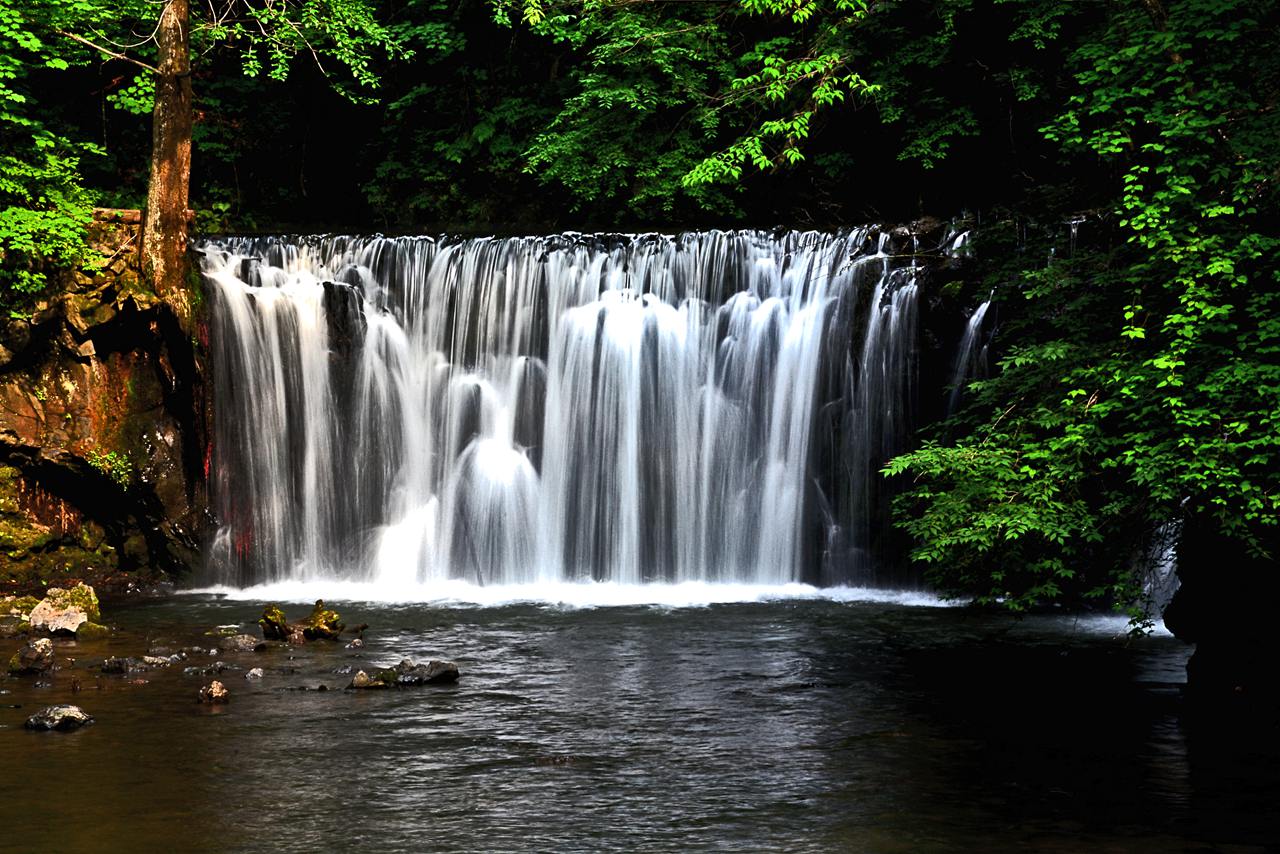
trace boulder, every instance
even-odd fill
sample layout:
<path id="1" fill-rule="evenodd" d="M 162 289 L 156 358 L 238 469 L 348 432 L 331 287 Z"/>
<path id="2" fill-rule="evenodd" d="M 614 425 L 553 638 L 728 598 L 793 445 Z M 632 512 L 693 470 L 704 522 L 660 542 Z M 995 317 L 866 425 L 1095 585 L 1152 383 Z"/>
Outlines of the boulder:
<path id="1" fill-rule="evenodd" d="M 222 638 L 219 642 L 218 646 L 221 651 L 248 652 L 254 651 L 261 642 L 258 638 L 247 634 L 238 634 L 236 635 Z"/>
<path id="2" fill-rule="evenodd" d="M 11 657 L 8 667 L 10 674 L 22 674 L 43 673 L 52 667 L 54 659 L 52 642 L 46 638 L 39 638 L 28 642 Z"/>
<path id="3" fill-rule="evenodd" d="M 214 680 L 207 685 L 202 687 L 199 692 L 199 702 L 207 704 L 223 704 L 228 702 L 228 691 L 221 681 Z"/>
<path id="4" fill-rule="evenodd" d="M 75 634 L 82 624 L 99 620 L 101 616 L 97 597 L 92 587 L 81 583 L 72 589 L 49 588 L 44 599 L 31 610 L 29 618 L 32 629 L 45 631 L 51 634 Z"/>
<path id="5" fill-rule="evenodd" d="M 251 668 L 245 675 L 246 680 L 255 680 L 262 679 L 265 674 L 263 669 L 259 667 Z"/>
<path id="6" fill-rule="evenodd" d="M 28 718 L 25 723 L 25 728 L 33 730 L 48 730 L 67 731 L 77 729 L 87 724 L 92 723 L 94 719 L 77 706 L 64 704 L 46 707 Z"/>

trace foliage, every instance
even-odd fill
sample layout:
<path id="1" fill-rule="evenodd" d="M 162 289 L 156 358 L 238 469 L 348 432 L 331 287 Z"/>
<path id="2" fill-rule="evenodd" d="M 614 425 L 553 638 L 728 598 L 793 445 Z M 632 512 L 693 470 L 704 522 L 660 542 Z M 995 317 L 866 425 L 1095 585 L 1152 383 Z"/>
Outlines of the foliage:
<path id="1" fill-rule="evenodd" d="M 68 60 L 35 34 L 21 7 L 10 0 L 0 0 L 0 291 L 29 293 L 44 289 L 48 268 L 74 268 L 84 263 L 94 255 L 87 241 L 87 227 L 92 217 L 93 194 L 79 183 L 78 166 L 82 157 L 99 153 L 98 147 L 76 142 L 42 123 L 32 95 L 32 82 L 46 69 L 55 71 L 68 68 Z"/>
<path id="2" fill-rule="evenodd" d="M 103 455 L 97 448 L 89 450 L 86 456 L 86 460 L 89 464 L 111 480 L 122 489 L 128 489 L 133 479 L 133 466 L 127 455 L 113 450 Z"/>
<path id="3" fill-rule="evenodd" d="M 956 442 L 930 444 L 889 464 L 888 474 L 914 474 L 918 484 L 903 500 L 904 526 L 921 544 L 916 551 L 940 586 L 1021 607 L 1070 593 L 1111 598 L 1136 584 L 1133 559 L 1144 534 L 1165 521 L 1204 513 L 1220 530 L 1261 550 L 1280 519 L 1280 325 L 1277 304 L 1276 177 L 1280 159 L 1273 143 L 1280 128 L 1274 104 L 1280 72 L 1273 49 L 1277 23 L 1273 8 L 1247 1 L 1187 0 L 1176 4 L 1118 7 L 1070 53 L 1073 90 L 1044 128 L 1046 138 L 1059 146 L 1065 169 L 1088 158 L 1106 167 L 1118 246 L 1111 252 L 1094 249 L 1047 269 L 1024 268 L 1015 295 L 1032 321 L 1008 330 L 1012 343 L 995 379 L 975 386 L 968 429 Z"/>

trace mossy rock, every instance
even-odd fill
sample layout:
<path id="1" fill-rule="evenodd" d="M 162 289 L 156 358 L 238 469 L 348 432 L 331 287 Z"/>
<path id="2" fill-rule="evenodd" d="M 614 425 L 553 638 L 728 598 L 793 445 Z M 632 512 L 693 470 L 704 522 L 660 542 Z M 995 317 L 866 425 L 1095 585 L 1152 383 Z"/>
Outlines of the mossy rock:
<path id="1" fill-rule="evenodd" d="M 35 606 L 38 605 L 40 600 L 33 596 L 17 596 L 13 597 L 6 597 L 0 598 L 0 615 L 7 614 L 20 615 L 24 616 L 28 615 Z"/>
<path id="2" fill-rule="evenodd" d="M 268 640 L 287 640 L 291 632 L 286 616 L 276 604 L 269 604 L 265 607 L 262 618 L 258 622 L 263 632 L 264 638 Z"/>
<path id="3" fill-rule="evenodd" d="M 99 601 L 93 588 L 82 582 L 69 589 L 49 588 L 46 592 L 45 599 L 59 609 L 71 607 L 80 608 L 92 623 L 101 619 Z"/>
<path id="4" fill-rule="evenodd" d="M 308 640 L 320 639 L 337 640 L 345 627 L 336 611 L 325 608 L 323 600 L 317 600 L 310 615 L 301 623 L 304 635 Z"/>
<path id="5" fill-rule="evenodd" d="M 111 634 L 111 630 L 109 627 L 90 621 L 84 623 L 77 629 L 76 636 L 78 640 L 89 640 L 104 637 Z"/>

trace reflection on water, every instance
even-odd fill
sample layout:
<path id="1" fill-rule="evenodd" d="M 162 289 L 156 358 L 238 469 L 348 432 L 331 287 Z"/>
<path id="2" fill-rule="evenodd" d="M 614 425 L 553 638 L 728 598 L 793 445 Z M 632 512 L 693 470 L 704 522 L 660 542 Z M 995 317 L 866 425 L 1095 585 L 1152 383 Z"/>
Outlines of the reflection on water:
<path id="1" fill-rule="evenodd" d="M 1280 786 L 1275 757 L 1186 733 L 1178 718 L 1186 647 L 1165 635 L 1128 642 L 1096 624 L 1038 617 L 1019 622 L 952 609 L 803 599 L 684 608 L 627 606 L 579 609 L 529 604 L 459 608 L 341 603 L 345 620 L 372 625 L 362 651 L 321 644 L 279 651 L 196 657 L 186 666 L 224 660 L 233 701 L 220 709 L 193 702 L 204 677 L 171 670 L 138 674 L 148 685 L 95 673 L 102 656 L 142 653 L 147 643 L 212 645 L 206 627 L 254 620 L 256 603 L 190 595 L 113 612 L 125 634 L 97 644 L 62 643 L 58 654 L 76 661 L 38 689 L 29 678 L 0 683 L 1 848 L 62 851 L 175 850 L 588 851 L 785 850 L 789 851 L 1180 850 L 1280 841 L 1272 811 Z M 385 692 L 315 691 L 349 682 L 338 670 L 402 658 L 454 658 L 465 674 L 456 686 Z M 97 717 L 97 725 L 73 734 L 27 734 L 20 723 L 35 707 L 75 701 Z M 253 665 L 267 670 L 260 682 L 242 678 Z"/>

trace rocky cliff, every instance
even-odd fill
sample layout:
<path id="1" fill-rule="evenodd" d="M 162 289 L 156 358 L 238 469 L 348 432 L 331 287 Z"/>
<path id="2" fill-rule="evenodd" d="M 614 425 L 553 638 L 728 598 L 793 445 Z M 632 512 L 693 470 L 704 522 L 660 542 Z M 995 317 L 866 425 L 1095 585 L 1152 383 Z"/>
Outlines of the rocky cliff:
<path id="1" fill-rule="evenodd" d="M 148 291 L 138 270 L 139 218 L 136 211 L 99 211 L 92 232 L 103 259 L 94 269 L 67 274 L 51 284 L 48 296 L 0 320 L 0 593 L 34 592 L 45 586 L 82 579 L 108 591 L 153 583 L 189 566 L 197 555 L 206 519 L 203 494 L 206 406 L 200 369 L 203 323 L 182 320 L 167 303 Z M 198 306 L 201 291 L 193 280 L 192 294 Z"/>

